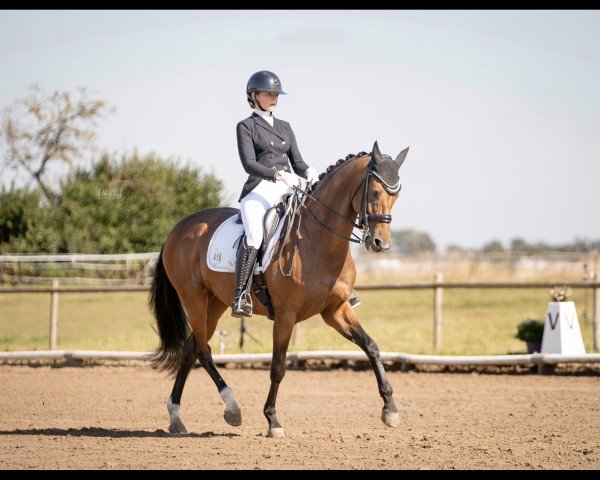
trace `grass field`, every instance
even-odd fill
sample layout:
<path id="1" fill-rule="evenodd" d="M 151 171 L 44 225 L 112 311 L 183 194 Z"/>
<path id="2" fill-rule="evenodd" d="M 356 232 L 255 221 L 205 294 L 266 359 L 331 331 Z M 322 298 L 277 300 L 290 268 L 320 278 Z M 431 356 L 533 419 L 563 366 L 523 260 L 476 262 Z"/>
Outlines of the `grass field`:
<path id="1" fill-rule="evenodd" d="M 518 322 L 525 317 L 544 319 L 549 293 L 546 289 L 445 289 L 443 301 L 443 354 L 502 354 L 527 352 L 525 343 L 514 338 Z M 153 321 L 146 304 L 147 292 L 134 293 L 61 293 L 59 300 L 58 349 L 90 349 L 148 351 L 157 347 L 158 339 L 152 327 Z M 362 305 L 356 309 L 364 329 L 377 341 L 381 351 L 401 351 L 411 353 L 436 353 L 433 348 L 433 294 L 430 290 L 361 291 Z M 48 348 L 48 323 L 50 304 L 50 294 L 0 294 L 0 350 L 43 350 Z M 246 320 L 249 332 L 258 339 L 259 344 L 246 337 L 243 351 L 238 348 L 240 320 L 233 318 L 226 311 L 216 329 L 228 331 L 225 343 L 227 353 L 271 351 L 272 322 L 264 317 L 255 317 Z M 355 345 L 345 340 L 318 317 L 312 317 L 301 324 L 297 343 L 289 350 L 358 349 Z M 593 327 L 591 318 L 592 306 L 591 292 L 574 288 L 573 293 L 586 350 L 592 352 Z M 216 335 L 211 341 L 212 352 L 219 353 L 219 342 Z"/>

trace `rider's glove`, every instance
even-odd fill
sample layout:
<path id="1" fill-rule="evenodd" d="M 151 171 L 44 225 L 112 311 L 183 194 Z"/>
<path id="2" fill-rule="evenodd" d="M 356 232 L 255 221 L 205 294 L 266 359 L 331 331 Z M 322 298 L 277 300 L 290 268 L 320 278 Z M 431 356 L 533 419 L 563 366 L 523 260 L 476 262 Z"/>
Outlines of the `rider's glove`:
<path id="1" fill-rule="evenodd" d="M 294 173 L 289 172 L 285 171 L 280 171 L 281 179 L 281 180 L 289 186 L 292 187 L 297 186 L 295 187 L 300 187 L 302 186 L 300 177 Z"/>
<path id="2" fill-rule="evenodd" d="M 306 170 L 307 180 L 308 182 L 312 184 L 316 183 L 318 180 L 319 175 L 317 171 L 314 167 L 310 167 Z"/>

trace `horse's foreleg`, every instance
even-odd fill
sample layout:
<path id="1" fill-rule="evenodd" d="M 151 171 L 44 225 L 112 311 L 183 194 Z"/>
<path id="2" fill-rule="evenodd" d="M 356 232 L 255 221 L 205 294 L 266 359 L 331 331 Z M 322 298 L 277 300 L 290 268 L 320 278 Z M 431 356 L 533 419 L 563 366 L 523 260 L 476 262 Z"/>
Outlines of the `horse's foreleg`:
<path id="1" fill-rule="evenodd" d="M 399 423 L 399 415 L 393 399 L 393 390 L 387 378 L 383 364 L 380 358 L 380 354 L 379 349 L 376 343 L 363 329 L 354 311 L 347 301 L 337 309 L 333 311 L 323 311 L 322 316 L 326 323 L 338 331 L 342 336 L 355 343 L 365 352 L 370 362 L 375 374 L 377 380 L 379 392 L 384 402 L 384 406 L 382 410 L 382 420 L 387 426 L 396 427 Z"/>
<path id="2" fill-rule="evenodd" d="M 274 322 L 273 331 L 273 349 L 270 378 L 271 384 L 267 400 L 264 407 L 263 411 L 268 421 L 269 427 L 267 437 L 280 438 L 285 437 L 285 432 L 278 420 L 276 416 L 276 409 L 275 405 L 279 386 L 285 374 L 286 366 L 286 356 L 289 343 L 294 326 L 296 318 L 294 314 L 281 312 L 277 314 Z"/>

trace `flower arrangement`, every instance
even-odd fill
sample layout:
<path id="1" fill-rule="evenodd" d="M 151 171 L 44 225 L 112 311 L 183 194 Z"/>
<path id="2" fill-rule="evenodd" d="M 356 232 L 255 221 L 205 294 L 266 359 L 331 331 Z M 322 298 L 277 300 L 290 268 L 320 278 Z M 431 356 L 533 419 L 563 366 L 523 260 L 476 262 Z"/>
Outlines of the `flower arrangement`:
<path id="1" fill-rule="evenodd" d="M 562 287 L 556 287 L 550 291 L 550 295 L 553 302 L 564 302 L 568 301 L 572 297 L 572 293 L 570 287 L 564 286 Z"/>

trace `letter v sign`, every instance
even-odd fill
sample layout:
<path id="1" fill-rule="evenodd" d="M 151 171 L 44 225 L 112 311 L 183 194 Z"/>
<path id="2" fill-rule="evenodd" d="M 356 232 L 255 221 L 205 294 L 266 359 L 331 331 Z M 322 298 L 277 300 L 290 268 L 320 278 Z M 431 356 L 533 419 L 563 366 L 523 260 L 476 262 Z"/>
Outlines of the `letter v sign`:
<path id="1" fill-rule="evenodd" d="M 547 313 L 547 314 L 550 325 L 552 330 L 554 330 L 558 322 L 560 312 L 558 312 L 556 313 L 554 321 L 552 321 L 552 316 L 550 312 Z"/>

